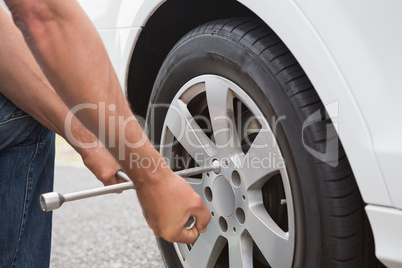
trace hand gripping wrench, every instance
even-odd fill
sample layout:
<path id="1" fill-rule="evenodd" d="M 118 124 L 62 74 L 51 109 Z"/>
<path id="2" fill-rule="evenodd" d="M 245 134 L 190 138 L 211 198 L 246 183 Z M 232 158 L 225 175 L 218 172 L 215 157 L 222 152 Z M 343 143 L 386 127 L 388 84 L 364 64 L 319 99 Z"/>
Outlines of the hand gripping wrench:
<path id="1" fill-rule="evenodd" d="M 65 194 L 64 195 L 57 192 L 53 192 L 42 194 L 40 197 L 40 203 L 42 210 L 46 212 L 54 210 L 60 208 L 63 203 L 92 197 L 111 193 L 115 193 L 130 189 L 135 189 L 134 185 L 130 178 L 122 171 L 117 171 L 116 176 L 125 182 L 116 184 L 103 187 L 97 188 L 76 192 Z M 189 177 L 195 175 L 212 171 L 219 173 L 220 169 L 220 165 L 218 161 L 213 161 L 211 166 L 199 167 L 191 168 L 175 172 L 178 175 L 182 177 Z M 191 229 L 195 224 L 195 217 L 191 216 L 185 225 L 185 229 Z"/>

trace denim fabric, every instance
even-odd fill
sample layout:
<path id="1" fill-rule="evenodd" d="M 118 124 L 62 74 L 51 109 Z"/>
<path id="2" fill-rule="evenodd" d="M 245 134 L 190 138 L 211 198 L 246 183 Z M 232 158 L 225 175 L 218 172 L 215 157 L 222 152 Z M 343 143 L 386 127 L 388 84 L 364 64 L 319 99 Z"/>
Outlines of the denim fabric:
<path id="1" fill-rule="evenodd" d="M 41 193 L 52 191 L 53 187 L 54 163 L 54 134 L 18 108 L 0 93 L 0 267 L 48 267 L 50 258 L 51 228 L 52 214 L 41 212 L 39 197 Z"/>

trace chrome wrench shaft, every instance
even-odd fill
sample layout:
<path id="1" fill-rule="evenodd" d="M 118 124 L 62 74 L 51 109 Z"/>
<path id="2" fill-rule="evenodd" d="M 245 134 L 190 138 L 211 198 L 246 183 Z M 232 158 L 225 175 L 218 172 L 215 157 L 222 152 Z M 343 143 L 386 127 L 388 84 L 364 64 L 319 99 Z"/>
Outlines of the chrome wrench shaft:
<path id="1" fill-rule="evenodd" d="M 65 194 L 64 195 L 56 192 L 45 193 L 40 196 L 40 203 L 42 210 L 46 212 L 54 210 L 60 208 L 63 203 L 92 197 L 111 193 L 115 193 L 130 189 L 136 189 L 133 183 L 127 175 L 123 171 L 119 171 L 115 174 L 118 178 L 124 181 L 124 183 L 121 183 L 87 190 Z M 208 172 L 213 171 L 217 173 L 219 172 L 220 168 L 218 161 L 214 161 L 211 166 L 201 167 L 197 167 L 174 172 L 178 175 L 182 177 L 187 177 Z M 194 226 L 195 222 L 195 218 L 191 216 L 185 226 L 186 229 L 190 229 Z"/>
<path id="2" fill-rule="evenodd" d="M 42 210 L 46 212 L 54 210 L 59 208 L 63 203 L 77 200 L 111 193 L 115 193 L 134 188 L 133 182 L 129 179 L 127 175 L 121 171 L 116 172 L 116 176 L 126 182 L 103 187 L 102 187 L 70 193 L 64 195 L 56 192 L 45 193 L 40 196 L 40 203 Z"/>
<path id="3" fill-rule="evenodd" d="M 186 169 L 180 171 L 176 171 L 175 173 L 180 176 L 183 177 L 188 177 L 208 172 L 213 171 L 216 173 L 219 173 L 220 167 L 220 166 L 217 160 L 215 160 L 212 164 L 212 166 L 198 167 Z"/>

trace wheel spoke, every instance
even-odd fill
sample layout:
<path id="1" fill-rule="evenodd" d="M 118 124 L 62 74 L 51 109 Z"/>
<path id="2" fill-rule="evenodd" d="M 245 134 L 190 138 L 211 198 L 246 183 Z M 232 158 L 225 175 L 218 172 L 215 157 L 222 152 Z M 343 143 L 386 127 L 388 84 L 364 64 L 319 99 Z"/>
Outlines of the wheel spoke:
<path id="1" fill-rule="evenodd" d="M 184 262 L 184 267 L 213 267 L 222 251 L 222 250 L 227 242 L 224 238 L 220 237 L 217 233 L 212 230 L 208 230 L 208 232 L 201 234 L 191 249 L 186 258 Z"/>
<path id="2" fill-rule="evenodd" d="M 274 173 L 279 172 L 279 167 L 282 163 L 283 159 L 281 159 L 278 152 L 278 148 L 276 144 L 273 140 L 273 136 L 271 132 L 264 128 L 258 133 L 251 146 L 244 158 L 240 160 L 240 164 L 242 168 L 242 172 L 244 175 L 244 179 L 247 188 L 252 187 L 257 188 L 261 188 L 263 184 L 267 180 L 261 180 L 266 176 Z"/>
<path id="3" fill-rule="evenodd" d="M 289 238 L 289 234 L 283 231 L 273 220 L 266 211 L 263 205 L 259 204 L 253 208 L 247 220 L 247 228 L 252 238 L 263 255 L 272 267 L 291 267 L 293 247 L 293 240 Z"/>
<path id="4" fill-rule="evenodd" d="M 205 192 L 204 194 L 205 188 L 205 187 L 202 182 L 200 184 L 200 180 L 194 180 L 190 178 L 187 178 L 187 181 L 197 194 L 204 199 L 203 196 L 204 198 Z"/>
<path id="5" fill-rule="evenodd" d="M 246 232 L 238 239 L 230 239 L 229 242 L 229 267 L 233 268 L 252 267 L 253 267 L 253 243 L 251 238 L 247 232 Z"/>
<path id="6" fill-rule="evenodd" d="M 240 140 L 237 132 L 234 114 L 233 103 L 234 95 L 225 81 L 212 77 L 206 80 L 206 93 L 209 112 L 216 145 L 218 149 L 223 150 L 226 156 L 231 154 L 240 152 L 241 150 Z"/>
<path id="7" fill-rule="evenodd" d="M 214 144 L 205 133 L 199 126 L 188 110 L 186 106 L 183 102 L 178 99 L 174 100 L 169 108 L 165 121 L 166 125 L 178 141 L 193 158 L 197 163 L 201 165 L 205 165 L 205 161 L 210 157 L 216 155 L 216 148 Z"/>

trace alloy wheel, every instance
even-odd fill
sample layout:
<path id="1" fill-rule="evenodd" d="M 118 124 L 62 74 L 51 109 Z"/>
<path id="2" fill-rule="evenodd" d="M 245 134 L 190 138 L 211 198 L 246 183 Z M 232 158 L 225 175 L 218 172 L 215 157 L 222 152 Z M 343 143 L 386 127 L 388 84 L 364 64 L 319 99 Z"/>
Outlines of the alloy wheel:
<path id="1" fill-rule="evenodd" d="M 255 103 L 244 90 L 226 78 L 214 75 L 201 75 L 187 82 L 178 92 L 171 103 L 164 122 L 161 141 L 161 152 L 174 170 L 199 166 L 211 165 L 213 161 L 219 161 L 221 168 L 217 174 L 213 171 L 185 179 L 201 197 L 211 213 L 212 217 L 206 233 L 201 234 L 195 244 L 175 244 L 176 253 L 184 267 L 279 267 L 291 267 L 293 258 L 295 243 L 295 234 L 294 211 L 291 189 L 285 163 L 275 137 L 275 118 L 265 118 Z"/>

